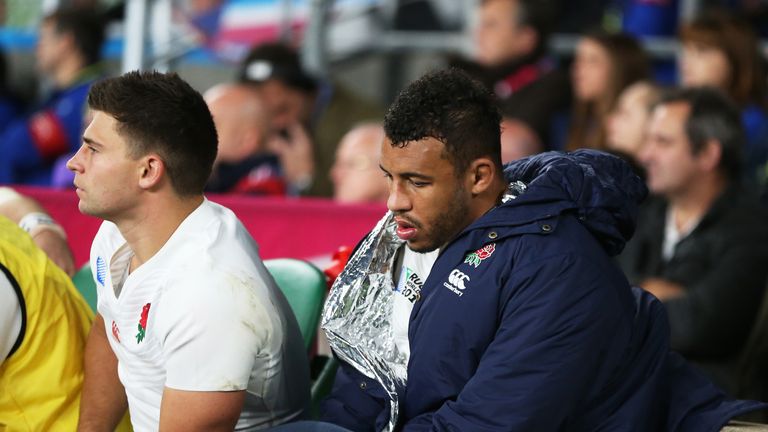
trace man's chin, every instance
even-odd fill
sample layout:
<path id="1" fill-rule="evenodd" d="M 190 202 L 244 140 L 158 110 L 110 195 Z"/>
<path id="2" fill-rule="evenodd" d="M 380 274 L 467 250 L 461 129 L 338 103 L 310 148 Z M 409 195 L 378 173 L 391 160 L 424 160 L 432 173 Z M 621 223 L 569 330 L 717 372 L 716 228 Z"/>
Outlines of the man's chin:
<path id="1" fill-rule="evenodd" d="M 414 243 L 409 240 L 406 244 L 408 248 L 414 252 L 421 253 L 428 253 L 433 251 L 437 249 L 437 246 L 425 244 L 421 244 L 417 242 Z"/>
<path id="2" fill-rule="evenodd" d="M 92 208 L 90 208 L 81 200 L 78 205 L 78 209 L 80 213 L 84 215 L 96 217 L 100 217 L 97 211 L 96 213 Z"/>

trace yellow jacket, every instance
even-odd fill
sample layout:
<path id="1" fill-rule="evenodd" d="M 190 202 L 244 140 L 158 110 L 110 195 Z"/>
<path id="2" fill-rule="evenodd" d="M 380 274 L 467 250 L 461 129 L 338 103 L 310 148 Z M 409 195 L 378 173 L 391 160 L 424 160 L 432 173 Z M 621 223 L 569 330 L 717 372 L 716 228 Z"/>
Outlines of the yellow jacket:
<path id="1" fill-rule="evenodd" d="M 23 339 L 16 349 L 0 366 L 0 431 L 72 431 L 76 429 L 83 381 L 83 358 L 86 339 L 93 318 L 93 314 L 66 274 L 49 260 L 43 251 L 36 247 L 29 236 L 9 220 L 0 216 L 0 270 L 5 273 L 20 295 L 24 319 L 22 327 Z"/>

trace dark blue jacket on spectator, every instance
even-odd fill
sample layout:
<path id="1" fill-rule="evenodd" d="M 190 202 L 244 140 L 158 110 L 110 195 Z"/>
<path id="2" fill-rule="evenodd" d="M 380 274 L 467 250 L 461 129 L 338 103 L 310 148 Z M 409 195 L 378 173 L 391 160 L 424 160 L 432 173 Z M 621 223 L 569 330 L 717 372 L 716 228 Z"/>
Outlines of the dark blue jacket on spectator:
<path id="1" fill-rule="evenodd" d="M 13 97 L 4 95 L 0 90 L 0 136 L 2 133 L 6 126 L 15 118 L 19 115 L 20 111 L 20 105 Z"/>
<path id="2" fill-rule="evenodd" d="M 58 157 L 76 151 L 80 146 L 84 125 L 87 95 L 96 74 L 89 70 L 77 83 L 65 89 L 53 92 L 39 108 L 28 117 L 21 117 L 9 123 L 0 136 L 0 184 L 12 183 L 21 184 L 50 185 L 52 166 Z"/>
<path id="3" fill-rule="evenodd" d="M 520 197 L 498 206 L 474 222 L 440 252 L 410 316 L 409 339 L 411 350 L 406 391 L 400 398 L 399 431 L 718 431 L 732 416 L 760 407 L 759 403 L 727 400 L 722 392 L 668 349 L 669 329 L 663 307 L 653 296 L 631 287 L 610 256 L 617 254 L 633 232 L 638 202 L 646 195 L 646 189 L 625 163 L 612 156 L 586 150 L 571 154 L 547 153 L 512 163 L 505 168 L 506 179 L 524 181 L 529 187 Z M 389 417 L 388 399 L 380 385 L 342 362 L 331 396 L 323 403 L 324 419 L 356 431 L 381 431 Z M 468 260 L 467 255 L 490 244 L 482 260 Z"/>

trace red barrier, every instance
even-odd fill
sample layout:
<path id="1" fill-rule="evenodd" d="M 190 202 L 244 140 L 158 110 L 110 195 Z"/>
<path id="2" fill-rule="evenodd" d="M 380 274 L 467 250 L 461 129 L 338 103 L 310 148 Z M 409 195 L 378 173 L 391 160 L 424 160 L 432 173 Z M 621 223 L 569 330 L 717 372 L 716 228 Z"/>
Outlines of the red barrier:
<path id="1" fill-rule="evenodd" d="M 343 245 L 354 246 L 375 224 L 384 215 L 385 209 L 383 205 L 362 205 L 352 206 L 336 204 L 328 200 L 312 199 L 271 198 L 223 195 L 208 195 L 209 199 L 232 209 L 259 244 L 260 254 L 263 259 L 286 257 L 309 259 L 330 255 Z M 61 224 L 66 232 L 78 267 L 88 260 L 92 240 L 102 220 L 79 213 L 78 198 L 73 190 L 61 190 L 25 187 L 15 187 L 18 191 L 35 199 L 42 204 L 55 220 Z"/>

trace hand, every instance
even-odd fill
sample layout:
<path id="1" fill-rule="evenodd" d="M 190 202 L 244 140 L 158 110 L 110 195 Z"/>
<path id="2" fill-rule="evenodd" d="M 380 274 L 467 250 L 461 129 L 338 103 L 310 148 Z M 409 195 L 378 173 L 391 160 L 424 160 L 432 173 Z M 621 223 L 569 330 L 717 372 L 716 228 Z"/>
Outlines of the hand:
<path id="1" fill-rule="evenodd" d="M 33 240 L 36 245 L 45 252 L 48 257 L 71 277 L 75 272 L 75 268 L 73 256 L 66 239 L 58 231 L 47 229 L 40 229 L 32 235 Z"/>
<path id="2" fill-rule="evenodd" d="M 310 184 L 314 174 L 314 166 L 313 143 L 302 125 L 298 123 L 294 123 L 287 128 L 288 133 L 287 137 L 279 134 L 274 134 L 269 141 L 267 148 L 279 158 L 285 178 L 289 184 L 298 189 L 304 189 Z"/>
<path id="3" fill-rule="evenodd" d="M 660 278 L 648 278 L 640 284 L 641 287 L 652 294 L 661 301 L 663 301 L 679 297 L 685 294 L 685 290 L 683 286 Z"/>

